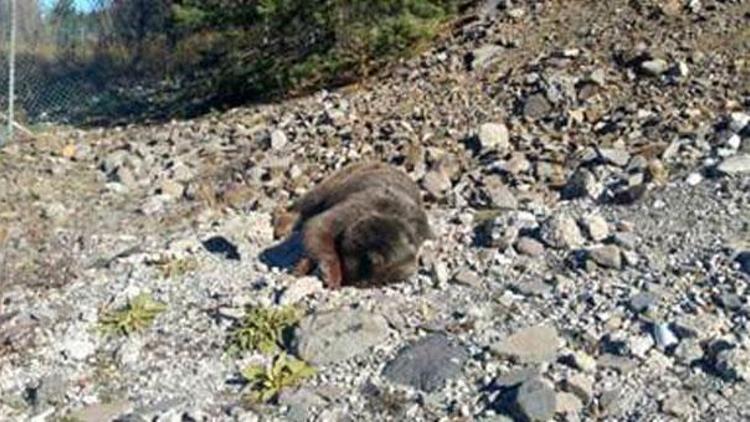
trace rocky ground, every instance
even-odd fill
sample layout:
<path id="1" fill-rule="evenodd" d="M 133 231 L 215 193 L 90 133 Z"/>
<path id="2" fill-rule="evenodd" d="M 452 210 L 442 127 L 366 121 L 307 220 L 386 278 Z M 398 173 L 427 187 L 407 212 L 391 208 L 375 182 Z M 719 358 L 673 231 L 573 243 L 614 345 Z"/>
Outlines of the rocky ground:
<path id="1" fill-rule="evenodd" d="M 435 47 L 370 81 L 333 92 L 160 125 L 87 130 L 56 128 L 34 140 L 7 145 L 0 157 L 0 420 L 321 420 L 747 420 L 750 416 L 750 43 L 750 3 L 742 0 L 497 1 L 484 2 L 448 29 Z M 385 160 L 404 168 L 423 188 L 438 239 L 424 246 L 419 274 L 404 283 L 380 289 L 325 290 L 316 277 L 296 279 L 260 255 L 274 245 L 270 212 L 346 163 L 365 159 Z M 271 363 L 284 350 L 317 370 L 264 404 L 252 403 L 242 369 Z M 295 306 L 301 313 L 269 351 L 232 350 L 232 334 L 255 309 Z M 145 297 L 161 305 L 153 319 L 127 335 L 105 330 L 116 311 Z"/>

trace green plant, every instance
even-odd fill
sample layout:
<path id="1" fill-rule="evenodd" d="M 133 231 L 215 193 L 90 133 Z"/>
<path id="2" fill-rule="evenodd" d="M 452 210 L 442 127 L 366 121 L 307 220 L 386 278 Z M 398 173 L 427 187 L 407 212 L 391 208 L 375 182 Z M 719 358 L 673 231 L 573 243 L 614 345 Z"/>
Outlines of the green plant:
<path id="1" fill-rule="evenodd" d="M 295 324 L 299 319 L 299 314 L 296 308 L 291 307 L 275 308 L 248 307 L 242 321 L 230 333 L 228 350 L 231 354 L 249 350 L 257 350 L 263 353 L 268 354 L 279 348 L 284 330 Z"/>
<path id="2" fill-rule="evenodd" d="M 315 369 L 303 361 L 290 357 L 283 352 L 274 358 L 273 362 L 268 366 L 259 365 L 251 366 L 242 370 L 241 374 L 248 383 L 251 390 L 249 394 L 250 400 L 257 403 L 261 403 L 270 401 L 276 398 L 283 388 L 296 385 L 304 379 L 315 374 Z"/>
<path id="3" fill-rule="evenodd" d="M 100 324 L 103 331 L 108 334 L 129 335 L 150 325 L 157 316 L 166 309 L 166 305 L 155 300 L 150 295 L 143 293 L 128 301 L 127 305 L 120 309 L 107 312 L 100 318 Z"/>

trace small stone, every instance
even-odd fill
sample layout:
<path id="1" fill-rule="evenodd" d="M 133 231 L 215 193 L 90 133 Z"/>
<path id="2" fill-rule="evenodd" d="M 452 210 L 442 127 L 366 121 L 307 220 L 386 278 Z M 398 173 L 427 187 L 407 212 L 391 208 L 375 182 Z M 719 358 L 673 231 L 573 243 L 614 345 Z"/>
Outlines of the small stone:
<path id="1" fill-rule="evenodd" d="M 540 421 L 547 421 L 552 419 L 556 410 L 556 395 L 554 389 L 546 381 L 536 378 L 523 383 L 518 389 L 514 406 L 515 413 L 522 418 L 522 420 L 533 422 Z"/>
<path id="2" fill-rule="evenodd" d="M 653 325 L 653 335 L 657 346 L 662 350 L 664 350 L 679 343 L 678 339 L 666 323 L 659 323 Z"/>
<path id="3" fill-rule="evenodd" d="M 494 123 L 485 123 L 480 126 L 478 133 L 478 139 L 482 151 L 498 151 L 502 153 L 507 151 L 510 146 L 510 137 L 508 129 L 504 124 Z"/>
<path id="4" fill-rule="evenodd" d="M 630 160 L 631 156 L 627 151 L 619 149 L 609 148 L 600 148 L 597 150 L 599 155 L 605 163 L 614 165 L 619 167 L 623 167 L 627 165 Z"/>
<path id="5" fill-rule="evenodd" d="M 516 387 L 529 380 L 539 377 L 540 375 L 539 369 L 535 367 L 523 367 L 523 368 L 512 370 L 496 377 L 492 384 L 494 388 L 499 388 L 504 389 Z"/>
<path id="6" fill-rule="evenodd" d="M 53 221 L 58 223 L 64 221 L 68 217 L 70 213 L 66 207 L 62 203 L 58 202 L 51 202 L 49 203 L 44 203 L 42 206 L 42 214 L 45 218 Z"/>
<path id="7" fill-rule="evenodd" d="M 359 309 L 346 309 L 312 314 L 304 318 L 294 330 L 290 346 L 297 356 L 314 365 L 324 365 L 343 361 L 360 354 L 373 347 L 384 343 L 390 335 L 387 320 L 381 315 L 372 313 Z"/>
<path id="8" fill-rule="evenodd" d="M 518 201 L 508 187 L 504 184 L 500 182 L 491 182 L 486 184 L 484 190 L 490 202 L 490 206 L 497 209 L 512 210 L 516 209 L 518 206 Z"/>
<path id="9" fill-rule="evenodd" d="M 734 347 L 718 352 L 713 360 L 713 365 L 714 369 L 724 380 L 731 381 L 750 381 L 750 352 L 735 345 Z"/>
<path id="10" fill-rule="evenodd" d="M 183 184 L 170 179 L 166 179 L 161 182 L 159 189 L 160 193 L 170 198 L 177 199 L 181 198 L 185 191 L 185 187 Z"/>
<path id="11" fill-rule="evenodd" d="M 619 232 L 614 234 L 612 239 L 615 244 L 627 250 L 631 250 L 635 249 L 638 244 L 639 240 L 638 236 L 635 233 Z"/>
<path id="12" fill-rule="evenodd" d="M 682 340 L 674 350 L 673 353 L 678 362 L 689 366 L 702 359 L 704 355 L 703 349 L 698 341 L 694 339 L 685 339 L 687 340 Z"/>
<path id="13" fill-rule="evenodd" d="M 654 304 L 657 298 L 653 293 L 647 292 L 639 292 L 630 298 L 628 305 L 632 311 L 637 313 L 641 313 L 645 311 Z"/>
<path id="14" fill-rule="evenodd" d="M 425 190 L 433 197 L 439 199 L 444 197 L 446 192 L 452 188 L 452 183 L 449 177 L 442 172 L 435 169 L 432 169 L 427 172 L 422 180 L 422 184 Z"/>
<path id="15" fill-rule="evenodd" d="M 651 336 L 645 335 L 639 335 L 629 338 L 629 347 L 631 354 L 637 357 L 641 358 L 645 358 L 647 353 L 655 346 L 655 342 Z"/>
<path id="16" fill-rule="evenodd" d="M 609 237 L 609 227 L 606 220 L 601 216 L 597 214 L 591 214 L 583 217 L 581 223 L 584 228 L 591 239 L 596 242 L 600 242 Z"/>
<path id="17" fill-rule="evenodd" d="M 591 402 L 593 398 L 593 381 L 591 378 L 581 374 L 575 374 L 565 380 L 565 389 L 574 394 L 585 404 L 587 404 Z"/>
<path id="18" fill-rule="evenodd" d="M 601 196 L 604 190 L 604 186 L 600 183 L 591 171 L 585 168 L 580 168 L 570 177 L 563 189 L 563 197 L 569 199 L 587 197 L 595 200 Z"/>
<path id="19" fill-rule="evenodd" d="M 580 247 L 584 243 L 584 239 L 574 219 L 566 215 L 560 213 L 547 220 L 542 226 L 541 232 L 543 241 L 552 248 L 561 249 L 567 248 L 571 249 Z"/>
<path id="20" fill-rule="evenodd" d="M 149 216 L 159 214 L 163 212 L 165 207 L 165 203 L 166 197 L 162 195 L 155 195 L 149 197 L 140 208 L 140 212 L 145 215 Z"/>
<path id="21" fill-rule="evenodd" d="M 316 277 L 303 277 L 293 281 L 279 296 L 278 303 L 283 306 L 296 304 L 307 297 L 315 294 L 324 290 L 322 281 Z"/>
<path id="22" fill-rule="evenodd" d="M 518 252 L 524 255 L 531 256 L 533 257 L 542 255 L 544 252 L 544 245 L 540 242 L 533 238 L 529 237 L 520 237 L 516 243 L 515 247 Z"/>
<path id="23" fill-rule="evenodd" d="M 288 143 L 287 137 L 283 131 L 277 129 L 271 132 L 270 137 L 270 145 L 271 149 L 276 150 L 280 150 L 284 148 Z"/>
<path id="24" fill-rule="evenodd" d="M 552 106 L 544 94 L 535 94 L 528 97 L 525 102 L 523 108 L 523 115 L 531 119 L 537 119 L 547 116 L 552 110 Z"/>
<path id="25" fill-rule="evenodd" d="M 703 179 L 703 178 L 700 173 L 692 173 L 686 178 L 686 183 L 691 186 L 697 186 Z"/>
<path id="26" fill-rule="evenodd" d="M 597 366 L 601 368 L 614 370 L 622 374 L 627 374 L 635 368 L 636 364 L 633 360 L 625 357 L 616 355 L 610 353 L 606 353 L 599 356 L 597 362 Z"/>
<path id="27" fill-rule="evenodd" d="M 464 363 L 468 358 L 468 353 L 464 348 L 453 344 L 445 334 L 434 334 L 421 339 L 405 347 L 398 352 L 395 358 L 386 365 L 383 371 L 383 376 L 390 381 L 400 384 L 408 385 L 426 392 L 434 392 L 443 386 L 447 380 L 456 377 L 460 372 Z"/>
<path id="28" fill-rule="evenodd" d="M 561 392 L 556 394 L 556 407 L 555 412 L 558 414 L 568 415 L 569 414 L 579 414 L 583 408 L 583 404 L 579 398 L 575 395 L 570 393 L 565 392 Z"/>
<path id="29" fill-rule="evenodd" d="M 750 114 L 739 112 L 734 112 L 730 114 L 728 123 L 729 129 L 735 133 L 739 133 L 743 131 L 744 128 L 750 124 Z"/>
<path id="30" fill-rule="evenodd" d="M 750 154 L 740 154 L 727 158 L 721 163 L 717 166 L 717 170 L 721 173 L 728 175 L 739 175 L 750 174 Z"/>
<path id="31" fill-rule="evenodd" d="M 742 308 L 743 303 L 739 295 L 727 292 L 723 292 L 717 298 L 719 303 L 725 310 L 732 311 L 736 311 Z"/>
<path id="32" fill-rule="evenodd" d="M 281 390 L 278 399 L 279 405 L 288 407 L 289 409 L 285 416 L 285 420 L 296 422 L 302 422 L 307 420 L 307 416 L 313 407 L 322 408 L 326 405 L 327 401 L 322 397 L 309 389 L 305 388 Z"/>
<path id="33" fill-rule="evenodd" d="M 127 167 L 121 166 L 115 171 L 112 177 L 112 181 L 119 183 L 125 186 L 130 189 L 137 187 L 137 181 L 131 170 Z"/>
<path id="34" fill-rule="evenodd" d="M 661 411 L 671 416 L 682 417 L 688 414 L 691 408 L 689 400 L 690 395 L 674 392 L 676 393 L 671 394 L 661 402 Z"/>
<path id="35" fill-rule="evenodd" d="M 571 355 L 574 366 L 579 369 L 587 373 L 593 373 L 596 371 L 597 363 L 595 359 L 588 354 L 582 351 L 576 351 Z"/>
<path id="36" fill-rule="evenodd" d="M 641 70 L 646 74 L 652 76 L 657 76 L 661 75 L 666 72 L 669 68 L 669 64 L 665 60 L 659 59 L 654 59 L 652 60 L 644 61 L 641 65 Z"/>
<path id="37" fill-rule="evenodd" d="M 467 268 L 460 269 L 454 276 L 453 281 L 454 283 L 470 287 L 481 288 L 482 284 L 481 279 L 477 274 L 477 273 Z"/>
<path id="38" fill-rule="evenodd" d="M 93 339 L 86 329 L 77 325 L 74 325 L 69 328 L 65 336 L 62 337 L 60 347 L 62 352 L 67 358 L 78 361 L 83 361 L 94 354 L 96 350 L 96 345 Z"/>
<path id="39" fill-rule="evenodd" d="M 602 393 L 599 399 L 599 407 L 605 415 L 611 415 L 615 414 L 620 410 L 621 394 L 620 390 L 616 389 L 607 390 Z"/>
<path id="40" fill-rule="evenodd" d="M 97 422 L 104 421 L 119 420 L 119 417 L 132 412 L 134 407 L 132 402 L 127 401 L 114 401 L 106 403 L 98 403 L 87 406 L 79 410 L 74 411 L 69 415 L 71 420 L 83 422 Z"/>
<path id="41" fill-rule="evenodd" d="M 449 271 L 447 266 L 443 261 L 438 261 L 433 263 L 432 272 L 434 279 L 437 284 L 442 285 L 446 284 L 449 280 Z"/>
<path id="42" fill-rule="evenodd" d="M 508 357 L 521 363 L 538 363 L 547 362 L 553 360 L 556 356 L 560 341 L 557 331 L 554 327 L 547 325 L 538 325 L 523 329 L 492 345 L 490 348 L 493 352 L 501 356 Z"/>
<path id="43" fill-rule="evenodd" d="M 487 67 L 498 60 L 498 56 L 505 50 L 501 47 L 496 45 L 491 44 L 482 46 L 472 51 L 471 56 L 471 69 L 474 70 L 482 69 Z"/>
<path id="44" fill-rule="evenodd" d="M 589 258 L 594 262 L 603 268 L 618 269 L 622 269 L 622 258 L 620 249 L 614 245 L 605 245 L 601 246 L 596 246 L 588 249 L 587 252 Z"/>

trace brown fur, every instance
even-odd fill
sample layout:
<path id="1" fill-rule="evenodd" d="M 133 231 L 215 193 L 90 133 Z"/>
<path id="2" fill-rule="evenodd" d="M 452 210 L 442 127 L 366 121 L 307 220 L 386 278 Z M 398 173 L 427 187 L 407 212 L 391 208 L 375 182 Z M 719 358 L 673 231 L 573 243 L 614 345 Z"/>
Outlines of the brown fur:
<path id="1" fill-rule="evenodd" d="M 374 162 L 349 165 L 321 182 L 287 209 L 277 212 L 274 219 L 274 229 L 277 236 L 283 237 L 295 230 L 301 230 L 306 256 L 297 264 L 296 274 L 309 274 L 317 264 L 327 287 L 336 288 L 344 284 L 375 285 L 390 283 L 405 279 L 416 271 L 419 248 L 424 240 L 434 237 L 424 210 L 419 188 L 405 173 L 387 164 Z"/>

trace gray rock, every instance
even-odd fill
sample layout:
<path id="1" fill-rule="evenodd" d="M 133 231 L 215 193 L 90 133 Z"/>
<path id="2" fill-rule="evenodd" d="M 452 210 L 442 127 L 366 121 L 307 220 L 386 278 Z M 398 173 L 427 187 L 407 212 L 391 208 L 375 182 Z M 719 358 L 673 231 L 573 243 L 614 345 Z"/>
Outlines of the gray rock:
<path id="1" fill-rule="evenodd" d="M 734 156 L 727 158 L 717 166 L 717 170 L 722 173 L 728 175 L 739 175 L 750 174 L 750 154 L 739 154 Z"/>
<path id="2" fill-rule="evenodd" d="M 160 183 L 159 188 L 160 193 L 168 197 L 173 199 L 177 199 L 182 198 L 185 191 L 185 187 L 182 183 L 169 179 L 165 179 Z"/>
<path id="3" fill-rule="evenodd" d="M 665 60 L 659 59 L 655 59 L 651 60 L 645 61 L 640 66 L 642 71 L 646 74 L 652 76 L 658 76 L 664 74 L 669 68 L 669 64 Z"/>
<path id="4" fill-rule="evenodd" d="M 548 245 L 553 248 L 560 249 L 570 248 L 571 249 L 577 248 L 583 245 L 584 239 L 579 228 L 574 219 L 562 213 L 559 213 L 549 219 L 542 225 L 541 232 L 542 240 Z"/>
<path id="5" fill-rule="evenodd" d="M 745 113 L 741 112 L 734 112 L 730 114 L 728 121 L 728 125 L 729 129 L 735 133 L 740 133 L 746 127 L 750 124 L 750 114 Z"/>
<path id="6" fill-rule="evenodd" d="M 666 323 L 659 323 L 653 325 L 653 335 L 657 346 L 662 350 L 664 350 L 670 347 L 679 343 L 678 339 Z"/>
<path id="7" fill-rule="evenodd" d="M 589 248 L 587 251 L 588 257 L 594 262 L 600 266 L 605 268 L 618 269 L 622 268 L 622 258 L 620 249 L 614 245 L 603 245 Z"/>
<path id="8" fill-rule="evenodd" d="M 281 391 L 278 400 L 279 405 L 288 407 L 289 409 L 286 414 L 286 420 L 297 422 L 303 422 L 307 420 L 308 416 L 313 408 L 322 409 L 328 402 L 315 392 L 303 387 L 298 389 L 292 390 L 285 389 Z"/>
<path id="9" fill-rule="evenodd" d="M 656 302 L 657 298 L 653 293 L 649 292 L 639 292 L 631 297 L 628 303 L 629 308 L 634 312 L 641 313 L 645 311 Z"/>
<path id="10" fill-rule="evenodd" d="M 278 303 L 281 305 L 292 305 L 297 303 L 307 297 L 324 290 L 322 281 L 317 277 L 305 277 L 294 280 L 279 296 Z"/>
<path id="11" fill-rule="evenodd" d="M 727 292 L 723 292 L 717 298 L 719 303 L 725 310 L 732 311 L 736 311 L 742 308 L 743 303 L 739 295 Z"/>
<path id="12" fill-rule="evenodd" d="M 601 216 L 597 214 L 591 214 L 583 217 L 581 220 L 581 224 L 591 239 L 596 242 L 600 242 L 609 237 L 609 227 L 607 221 Z"/>
<path id="13" fill-rule="evenodd" d="M 482 281 L 477 273 L 467 268 L 462 268 L 457 271 L 453 278 L 453 282 L 458 284 L 476 288 L 480 288 L 482 285 Z"/>
<path id="14" fill-rule="evenodd" d="M 518 252 L 525 255 L 532 256 L 538 256 L 543 254 L 545 249 L 543 244 L 535 239 L 530 237 L 520 237 L 516 243 L 515 247 Z"/>
<path id="15" fill-rule="evenodd" d="M 690 413 L 691 407 L 690 395 L 684 393 L 674 392 L 668 395 L 668 397 L 661 402 L 661 411 L 671 416 L 678 417 L 678 418 L 683 417 Z"/>
<path id="16" fill-rule="evenodd" d="M 491 44 L 482 46 L 472 52 L 472 57 L 471 68 L 474 70 L 483 69 L 498 60 L 499 56 L 503 51 L 503 47 Z"/>
<path id="17" fill-rule="evenodd" d="M 61 340 L 60 348 L 63 355 L 70 359 L 78 361 L 82 361 L 93 355 L 96 350 L 96 343 L 94 339 L 86 328 L 86 327 L 76 324 L 69 327 L 65 335 Z"/>
<path id="18" fill-rule="evenodd" d="M 490 206 L 494 208 L 512 210 L 518 208 L 518 201 L 508 187 L 504 184 L 491 178 L 492 182 L 486 182 L 484 190 L 490 203 Z"/>
<path id="19" fill-rule="evenodd" d="M 566 379 L 564 385 L 566 390 L 574 394 L 585 404 L 590 403 L 593 398 L 593 379 L 587 376 L 580 374 L 576 374 Z"/>
<path id="20" fill-rule="evenodd" d="M 510 137 L 508 129 L 504 124 L 496 123 L 486 123 L 481 125 L 478 131 L 478 139 L 482 151 L 498 151 L 502 153 L 508 150 L 510 146 Z"/>
<path id="21" fill-rule="evenodd" d="M 284 148 L 288 143 L 287 137 L 283 131 L 277 129 L 272 131 L 270 135 L 270 146 L 272 150 L 280 150 Z"/>
<path id="22" fill-rule="evenodd" d="M 621 403 L 622 401 L 621 390 L 617 389 L 610 389 L 612 390 L 607 390 L 602 393 L 599 399 L 599 407 L 602 412 L 606 415 L 610 416 L 614 416 L 621 411 Z"/>
<path id="23" fill-rule="evenodd" d="M 449 271 L 447 265 L 441 261 L 437 261 L 433 263 L 432 272 L 435 282 L 441 285 L 446 284 L 449 280 Z"/>
<path id="24" fill-rule="evenodd" d="M 750 381 L 750 352 L 740 347 L 736 346 L 732 348 L 718 352 L 715 356 L 713 362 L 714 370 L 724 379 L 730 381 Z"/>
<path id="25" fill-rule="evenodd" d="M 294 331 L 290 346 L 296 355 L 308 362 L 315 365 L 323 365 L 340 362 L 360 354 L 373 347 L 384 343 L 389 335 L 388 323 L 382 315 L 372 313 L 359 309 L 347 309 L 339 310 L 313 314 L 305 317 Z"/>
<path id="26" fill-rule="evenodd" d="M 518 389 L 514 405 L 515 414 L 523 420 L 531 422 L 536 421 L 548 421 L 553 418 L 556 408 L 556 395 L 554 390 L 550 384 L 543 380 L 537 378 L 524 382 Z"/>
<path id="27" fill-rule="evenodd" d="M 691 365 L 703 358 L 704 354 L 703 349 L 698 341 L 694 339 L 685 339 L 678 344 L 673 353 L 678 362 L 682 363 L 684 365 Z"/>
<path id="28" fill-rule="evenodd" d="M 582 351 L 575 351 L 571 356 L 574 366 L 579 369 L 587 373 L 594 373 L 596 370 L 597 363 L 595 359 L 588 354 Z"/>
<path id="29" fill-rule="evenodd" d="M 426 173 L 422 181 L 422 185 L 429 194 L 435 198 L 439 199 L 444 197 L 445 193 L 452 188 L 452 183 L 449 177 L 442 172 L 435 169 L 432 169 Z"/>
<path id="30" fill-rule="evenodd" d="M 144 203 L 140 206 L 140 212 L 148 216 L 162 213 L 165 208 L 165 202 L 170 199 L 164 195 L 153 195 L 146 199 Z"/>
<path id="31" fill-rule="evenodd" d="M 51 405 L 56 406 L 64 403 L 66 394 L 70 387 L 68 380 L 59 372 L 54 371 L 40 380 L 34 385 L 27 387 L 28 395 L 28 399 L 31 405 L 38 408 L 47 405 Z"/>
<path id="32" fill-rule="evenodd" d="M 585 168 L 579 168 L 568 180 L 563 190 L 563 196 L 570 199 L 583 197 L 587 197 L 595 200 L 601 196 L 604 190 L 603 184 L 599 182 L 592 172 Z"/>
<path id="33" fill-rule="evenodd" d="M 130 401 L 118 400 L 106 403 L 97 403 L 89 405 L 81 409 L 71 412 L 70 416 L 71 420 L 83 422 L 96 422 L 117 420 L 118 418 L 131 412 L 132 412 L 134 406 Z"/>
<path id="34" fill-rule="evenodd" d="M 597 366 L 601 368 L 610 369 L 614 370 L 622 374 L 626 374 L 630 372 L 635 368 L 636 364 L 632 359 L 626 357 L 615 355 L 610 353 L 606 353 L 599 356 L 597 362 Z"/>
<path id="35" fill-rule="evenodd" d="M 619 167 L 623 167 L 627 165 L 630 160 L 631 156 L 627 151 L 621 149 L 607 148 L 600 148 L 597 150 L 599 155 L 605 163 L 612 164 Z"/>
<path id="36" fill-rule="evenodd" d="M 531 119 L 537 119 L 547 116 L 552 110 L 552 106 L 544 94 L 533 94 L 526 99 L 523 108 L 523 115 Z"/>
<path id="37" fill-rule="evenodd" d="M 462 347 L 455 345 L 444 334 L 434 334 L 423 338 L 407 346 L 399 351 L 395 358 L 386 365 L 383 371 L 383 376 L 390 381 L 400 384 L 408 385 L 426 392 L 432 392 L 438 390 L 444 385 L 446 380 L 453 378 L 459 374 L 464 363 L 468 357 L 467 351 Z"/>
<path id="38" fill-rule="evenodd" d="M 525 382 L 531 379 L 538 378 L 540 374 L 538 367 L 525 367 L 523 368 L 509 371 L 496 377 L 492 384 L 494 388 L 511 388 L 516 387 Z"/>
<path id="39" fill-rule="evenodd" d="M 523 329 L 489 347 L 495 353 L 501 356 L 510 358 L 521 363 L 537 363 L 548 362 L 552 360 L 556 357 L 560 341 L 557 331 L 554 327 L 547 325 L 538 325 Z"/>
<path id="40" fill-rule="evenodd" d="M 119 183 L 125 186 L 130 189 L 137 188 L 137 181 L 131 170 L 127 167 L 121 166 L 116 169 L 112 176 L 112 181 Z"/>
<path id="41" fill-rule="evenodd" d="M 556 404 L 555 413 L 565 415 L 569 415 L 580 414 L 583 408 L 583 404 L 579 398 L 575 395 L 571 393 L 561 392 L 556 394 Z"/>

